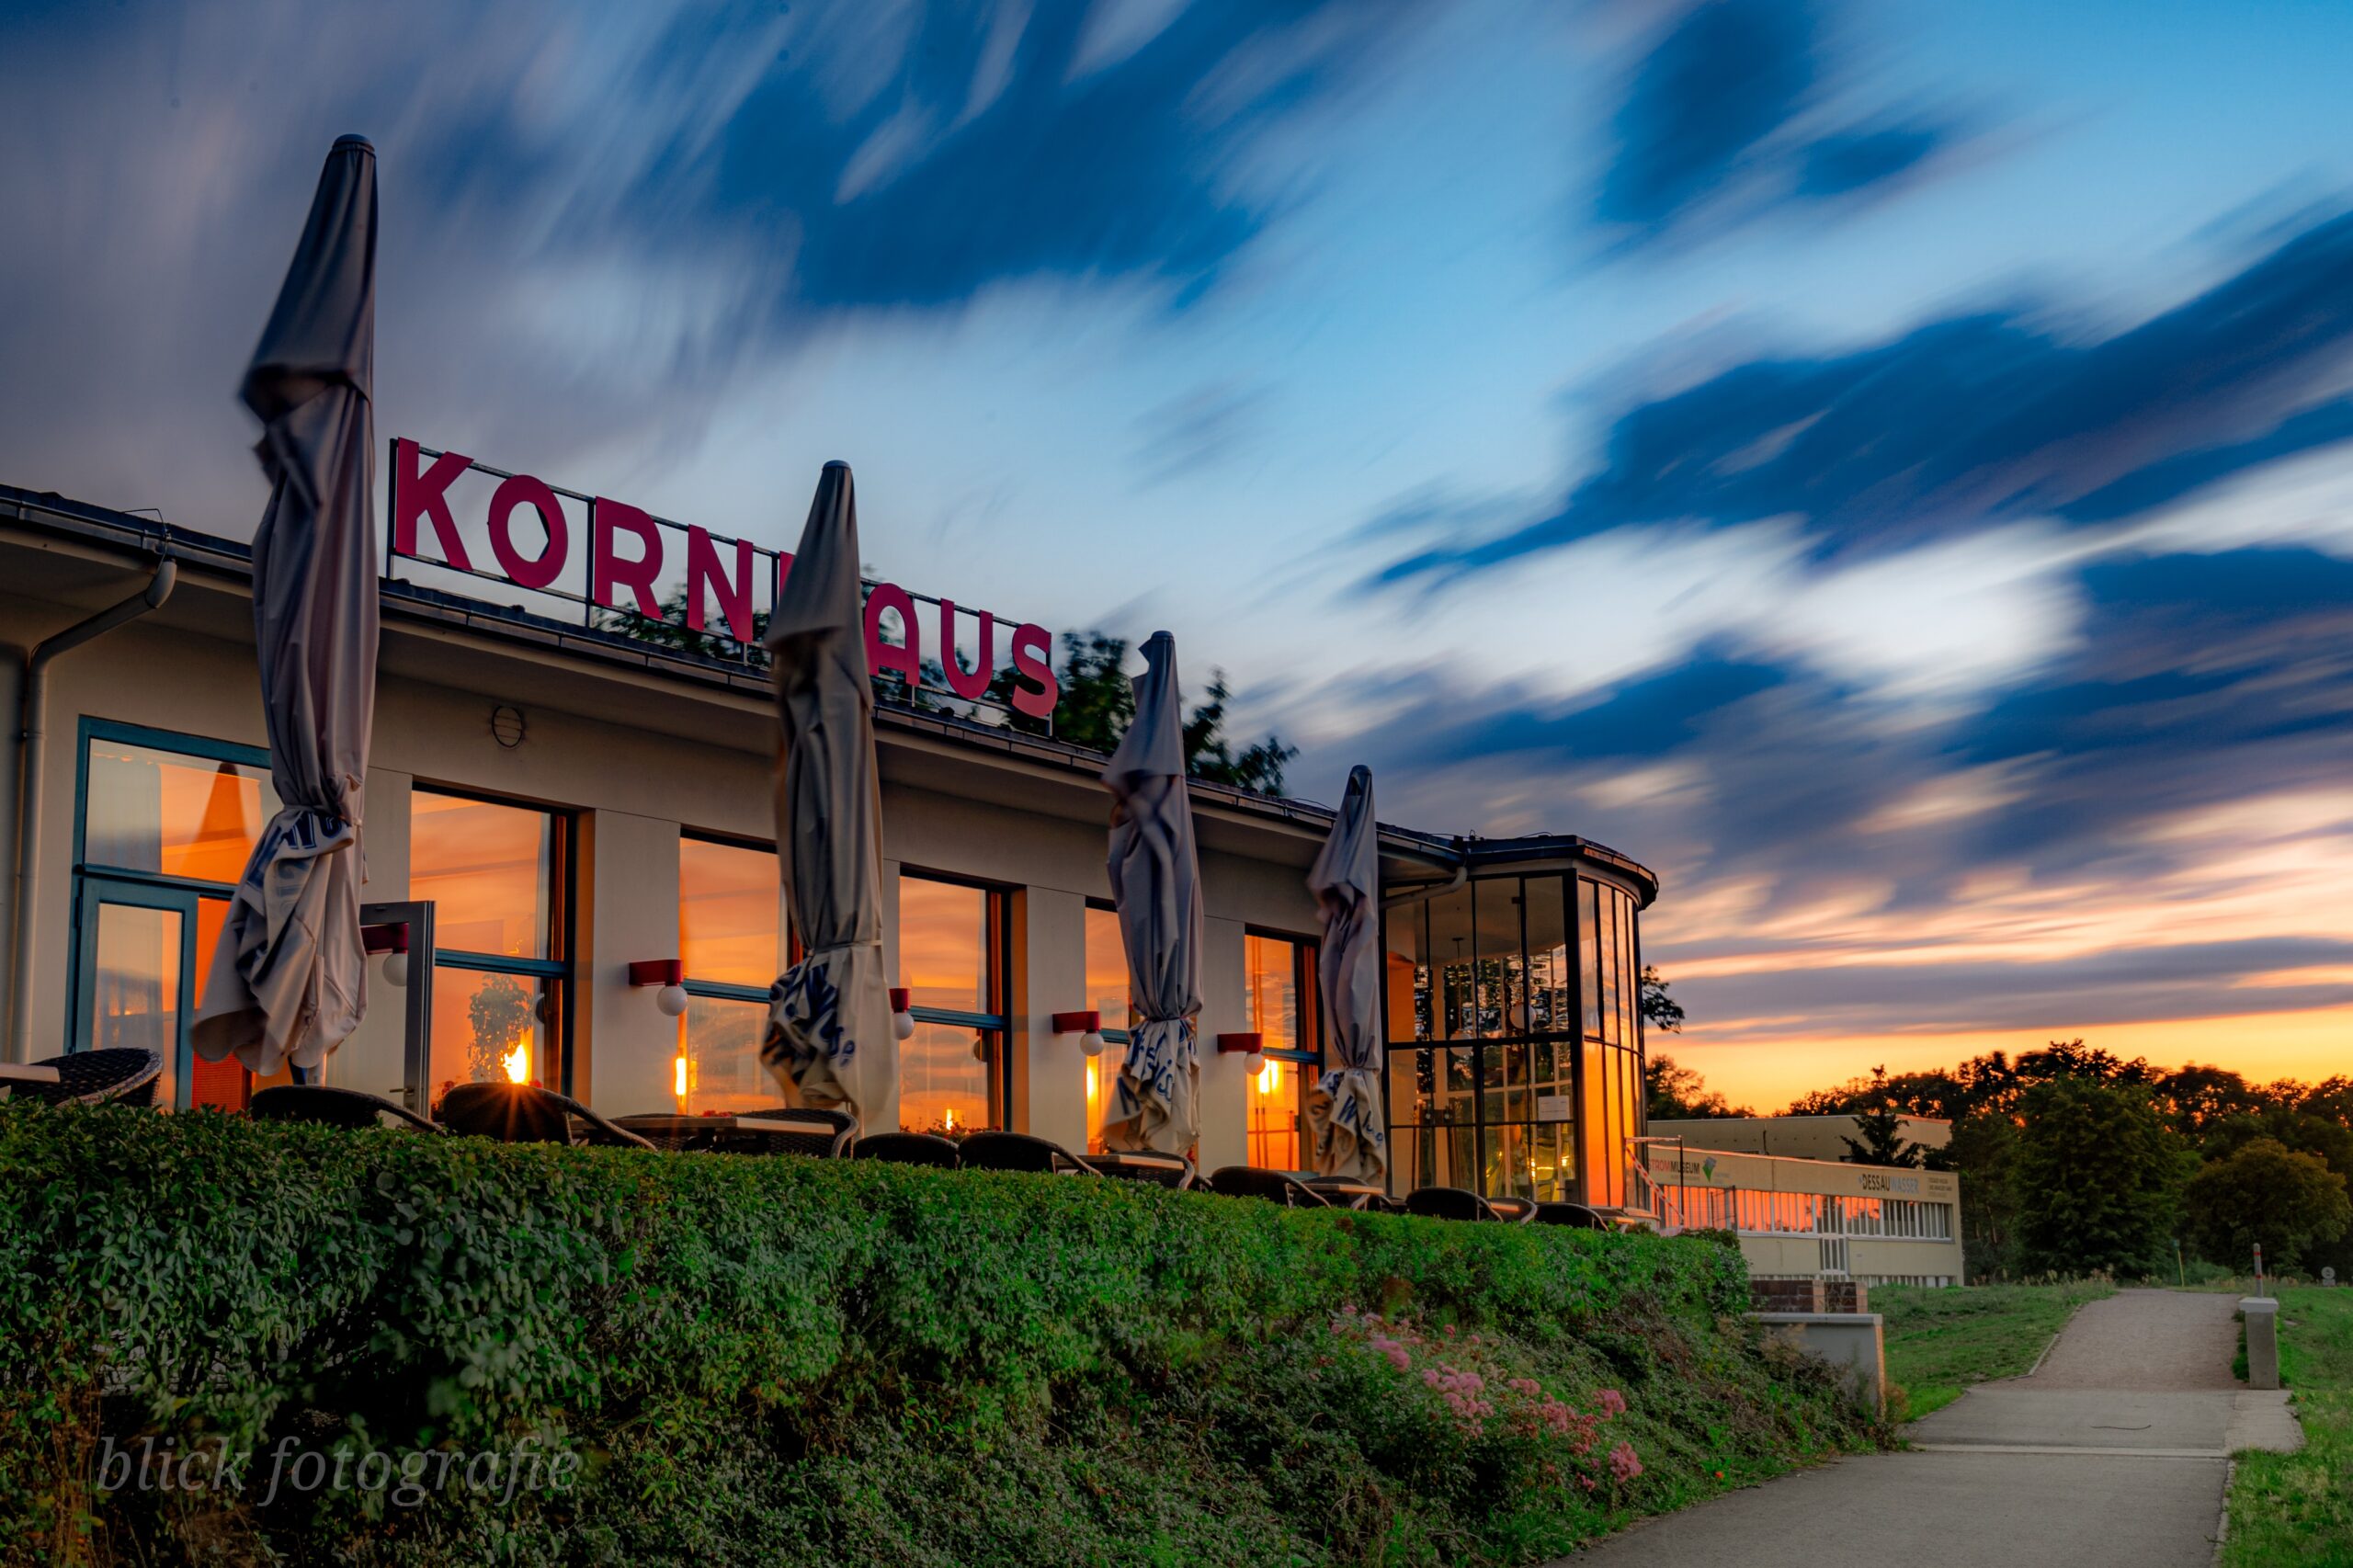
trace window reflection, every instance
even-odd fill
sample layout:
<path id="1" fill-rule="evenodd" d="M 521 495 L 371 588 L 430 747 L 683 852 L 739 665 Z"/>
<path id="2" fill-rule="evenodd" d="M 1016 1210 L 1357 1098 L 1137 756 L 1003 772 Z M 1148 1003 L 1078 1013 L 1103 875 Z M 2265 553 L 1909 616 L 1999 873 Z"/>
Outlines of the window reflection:
<path id="1" fill-rule="evenodd" d="M 1003 1024 L 997 990 L 1000 919 L 998 896 L 986 890 L 904 873 L 899 880 L 898 967 L 918 1020 L 913 1036 L 900 1044 L 902 1127 L 909 1130 L 949 1133 L 1004 1124 L 999 1071 Z M 950 1021 L 938 1014 L 960 1015 L 974 1022 Z"/>
<path id="2" fill-rule="evenodd" d="M 769 1011 L 765 1001 L 691 994 L 682 1021 L 683 1051 L 674 1073 L 674 1093 L 681 1088 L 675 1076 L 683 1068 L 682 1108 L 689 1113 L 739 1113 L 771 1108 L 779 1103 L 782 1093 L 759 1056 Z"/>
<path id="3" fill-rule="evenodd" d="M 259 834 L 280 806 L 267 767 L 179 754 L 95 736 L 88 742 L 83 851 L 85 864 L 231 885 L 239 881 Z"/>
<path id="4" fill-rule="evenodd" d="M 1099 1013 L 1105 1030 L 1116 1035 L 1133 1028 L 1129 971 L 1117 912 L 1089 905 L 1085 911 L 1084 956 L 1086 1008 Z M 1125 1046 L 1120 1039 L 1108 1039 L 1101 1053 L 1085 1062 L 1087 1149 L 1093 1153 L 1104 1152 L 1102 1131 L 1111 1087 L 1124 1061 Z"/>
<path id="5" fill-rule="evenodd" d="M 776 852 L 682 836 L 680 844 L 679 928 L 680 956 L 689 981 L 767 988 L 784 966 L 779 858 Z"/>
<path id="6" fill-rule="evenodd" d="M 1307 1080 L 1313 1069 L 1304 1062 L 1268 1056 L 1258 1073 L 1251 1077 L 1247 1090 L 1247 1164 L 1261 1167 L 1291 1170 L 1303 1169 L 1302 1119 Z"/>
<path id="7" fill-rule="evenodd" d="M 568 988 L 563 895 L 565 819 L 549 811 L 416 790 L 411 790 L 411 898 L 434 902 L 436 946 L 429 1077 L 436 1098 L 455 1083 L 508 1081 L 562 1084 L 562 1023 Z"/>
<path id="8" fill-rule="evenodd" d="M 446 950 L 545 960 L 551 958 L 551 906 L 556 847 L 556 819 L 547 812 L 419 790 L 412 791 L 410 897 L 435 902 L 436 946 Z"/>

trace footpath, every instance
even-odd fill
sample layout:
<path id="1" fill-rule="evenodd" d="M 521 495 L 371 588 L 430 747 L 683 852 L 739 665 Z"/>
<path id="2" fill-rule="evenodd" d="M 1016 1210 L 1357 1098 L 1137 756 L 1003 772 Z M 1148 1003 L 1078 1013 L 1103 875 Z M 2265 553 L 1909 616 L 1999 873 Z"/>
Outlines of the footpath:
<path id="1" fill-rule="evenodd" d="M 2029 1377 L 1978 1385 L 1953 1403 L 1904 1429 L 1910 1450 L 1845 1460 L 1647 1522 L 1563 1562 L 1583 1568 L 2010 1568 L 2046 1563 L 2085 1568 L 2205 1568 L 2213 1561 L 2231 1453 L 2255 1449 L 2294 1449 L 2302 1437 L 2282 1393 L 2248 1391 L 2231 1375 L 2237 1342 L 2234 1296 L 2149 1290 L 2123 1291 L 2081 1309 Z"/>

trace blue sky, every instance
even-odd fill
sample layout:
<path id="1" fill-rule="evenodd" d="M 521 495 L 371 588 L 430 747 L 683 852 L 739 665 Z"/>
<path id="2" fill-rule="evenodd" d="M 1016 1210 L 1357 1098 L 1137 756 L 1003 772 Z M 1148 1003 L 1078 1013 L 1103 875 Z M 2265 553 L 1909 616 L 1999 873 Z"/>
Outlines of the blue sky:
<path id="1" fill-rule="evenodd" d="M 2317 3 L 1860 7 L 1768 0 L 1568 5 L 1107 0 L 933 6 L 155 5 L 0 10 L 0 82 L 13 108 L 0 185 L 16 239 L 0 252 L 0 478 L 247 533 L 263 494 L 233 387 L 332 137 L 367 131 L 382 164 L 379 427 L 776 544 L 788 539 L 824 459 L 857 466 L 869 556 L 894 579 L 1055 626 L 1176 631 L 1189 670 L 1228 669 L 1247 721 L 1301 742 L 1295 786 L 1331 798 L 1354 759 L 1376 765 L 1386 816 L 1443 830 L 1586 832 L 1658 866 L 1668 885 L 1647 937 L 1696 1017 L 1677 1053 L 1760 1102 L 1862 1068 L 2086 1032 L 2114 1047 L 2318 1075 L 2353 1057 L 2353 145 L 2341 98 L 2353 10 Z"/>

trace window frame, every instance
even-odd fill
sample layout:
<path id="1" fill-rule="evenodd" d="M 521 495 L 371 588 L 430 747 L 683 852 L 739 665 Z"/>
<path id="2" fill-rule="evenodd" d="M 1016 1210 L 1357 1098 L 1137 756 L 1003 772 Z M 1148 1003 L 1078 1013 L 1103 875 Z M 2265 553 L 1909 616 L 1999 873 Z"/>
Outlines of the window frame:
<path id="1" fill-rule="evenodd" d="M 1251 937 L 1285 943 L 1292 948 L 1293 984 L 1300 1012 L 1310 1026 L 1302 1029 L 1302 1035 L 1313 1034 L 1313 1045 L 1296 1049 L 1268 1049 L 1261 1053 L 1277 1060 L 1322 1065 L 1328 1042 L 1317 980 L 1317 966 L 1321 945 L 1321 937 L 1307 937 L 1273 927 L 1245 924 L 1245 941 Z"/>
<path id="2" fill-rule="evenodd" d="M 1120 1045 L 1123 1050 L 1131 1043 L 1131 1031 L 1124 1027 L 1110 1027 L 1107 1025 L 1097 1031 L 1107 1043 Z M 1084 909 L 1118 915 L 1116 903 L 1108 899 L 1098 899 L 1090 897 L 1085 901 Z M 1083 976 L 1085 970 L 1085 926 L 1083 921 L 1081 935 L 1081 968 Z M 1134 1011 L 1131 994 L 1128 1005 L 1130 1012 Z M 1124 965 L 1125 959 L 1123 947 L 1122 960 Z"/>
<path id="3" fill-rule="evenodd" d="M 1488 1154 L 1506 1149 L 1505 1130 L 1518 1129 L 1532 1141 L 1545 1129 L 1568 1128 L 1576 1201 L 1591 1201 L 1583 1151 L 1586 1128 L 1584 1004 L 1591 978 L 1581 962 L 1572 961 L 1564 1011 L 1567 1027 L 1540 1029 L 1529 1026 L 1492 1036 L 1425 1040 L 1395 1038 L 1387 983 L 1382 986 L 1383 1084 L 1393 1085 L 1397 1053 L 1459 1052 L 1466 1069 L 1464 1091 L 1472 1115 L 1467 1120 L 1451 1122 L 1400 1122 L 1394 1093 L 1385 1095 L 1384 1113 L 1392 1150 L 1400 1138 L 1415 1138 L 1427 1128 L 1470 1137 L 1476 1191 L 1488 1197 Z M 1564 944 L 1572 954 L 1577 951 L 1581 871 L 1571 866 L 1555 869 L 1497 869 L 1382 913 L 1380 937 L 1384 955 L 1398 952 L 1390 940 L 1391 921 L 1402 914 L 1421 923 L 1414 947 L 1416 969 L 1442 970 L 1430 952 L 1430 906 L 1440 897 L 1468 890 L 1474 922 L 1480 888 L 1513 889 L 1518 910 L 1520 985 L 1528 987 L 1530 958 L 1528 884 L 1550 881 L 1561 888 Z M 1568 1055 L 1571 1115 L 1548 1119 L 1534 1115 L 1537 1099 L 1532 1067 L 1527 1091 L 1530 1113 L 1527 1119 L 1488 1118 L 1488 1096 L 1512 1094 L 1506 1051 L 1532 1051 L 1540 1045 L 1549 1045 L 1554 1053 L 1556 1085 L 1563 1053 Z M 1433 1032 L 1442 1026 L 1445 1005 L 1442 983 L 1432 974 L 1430 1009 Z M 1491 1086 L 1485 1069 L 1493 1061 L 1501 1080 Z"/>
<path id="4" fill-rule="evenodd" d="M 766 1003 L 769 998 L 770 988 L 725 982 L 698 981 L 689 971 L 681 983 L 688 994 L 712 999 Z M 774 841 L 764 841 L 716 832 L 682 827 L 679 835 L 681 842 L 692 841 L 736 849 L 766 853 L 778 858 L 780 869 L 781 854 Z M 779 919 L 786 967 L 798 962 L 805 952 L 789 915 L 779 908 Z M 683 885 L 677 894 L 683 899 Z"/>
<path id="5" fill-rule="evenodd" d="M 84 714 L 76 723 L 70 886 L 63 1052 L 72 1055 L 84 1049 L 84 1028 L 88 1024 L 86 989 L 96 980 L 83 937 L 95 932 L 96 905 L 111 903 L 180 911 L 183 921 L 183 989 L 188 998 L 171 1065 L 176 1106 L 184 1109 L 191 1101 L 193 1081 L 192 1024 L 206 976 L 193 971 L 199 904 L 203 898 L 233 899 L 237 885 L 90 861 L 86 858 L 91 743 L 114 742 L 204 761 L 225 762 L 268 771 L 272 765 L 267 748 Z M 151 904 L 137 897 L 142 891 L 155 897 Z"/>
<path id="6" fill-rule="evenodd" d="M 414 846 L 414 796 L 418 793 L 537 812 L 549 818 L 553 827 L 552 858 L 555 862 L 548 891 L 552 903 L 547 937 L 551 957 L 542 960 L 435 946 L 428 959 L 435 967 L 534 977 L 551 982 L 557 996 L 558 1025 L 552 1032 L 559 1056 L 558 1092 L 572 1095 L 574 1079 L 574 1040 L 577 991 L 574 968 L 577 875 L 578 812 L 570 807 L 419 778 L 411 782 L 411 842 Z M 414 855 L 412 847 L 411 893 L 414 897 Z"/>
<path id="7" fill-rule="evenodd" d="M 997 1042 L 990 1066 L 990 1087 L 1006 1120 L 1010 1120 L 1015 1101 L 1011 1041 L 1013 1022 L 1009 1011 L 1013 984 L 1010 933 L 1011 896 L 1016 890 L 997 881 L 900 862 L 894 875 L 973 890 L 983 894 L 984 919 L 983 978 L 990 999 L 999 1011 L 982 1012 L 910 1006 L 909 1015 L 915 1021 L 995 1034 Z M 903 960 L 902 929 L 892 931 L 893 960 Z"/>

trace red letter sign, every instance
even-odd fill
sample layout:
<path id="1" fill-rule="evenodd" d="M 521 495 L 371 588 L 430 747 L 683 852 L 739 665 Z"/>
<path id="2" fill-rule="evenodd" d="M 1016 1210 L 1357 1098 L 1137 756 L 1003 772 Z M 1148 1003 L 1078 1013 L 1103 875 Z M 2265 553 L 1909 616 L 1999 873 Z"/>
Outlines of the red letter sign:
<path id="1" fill-rule="evenodd" d="M 994 675 L 994 616 L 988 612 L 978 612 L 979 634 L 976 668 L 969 674 L 961 669 L 956 649 L 955 607 L 952 601 L 941 600 L 939 609 L 939 630 L 942 665 L 947 682 L 957 696 L 970 699 L 985 696 Z"/>
<path id="2" fill-rule="evenodd" d="M 723 569 L 712 536 L 703 528 L 690 526 L 688 531 L 687 578 L 687 624 L 691 631 L 703 631 L 706 587 L 717 601 L 733 637 L 746 643 L 752 640 L 751 592 L 754 548 L 748 540 L 735 540 L 736 567 L 732 583 Z"/>
<path id="3" fill-rule="evenodd" d="M 911 597 L 906 591 L 892 584 L 877 584 L 865 605 L 864 625 L 870 674 L 880 674 L 892 668 L 901 672 L 912 690 L 921 686 L 921 636 Z M 904 635 L 904 646 L 893 646 L 882 641 L 879 619 L 885 609 L 897 609 Z"/>
<path id="4" fill-rule="evenodd" d="M 1034 690 L 1016 682 L 1011 699 L 1014 709 L 1031 717 L 1047 718 L 1054 711 L 1058 699 L 1058 685 L 1051 665 L 1051 637 L 1041 626 L 1026 622 L 1012 634 L 1011 655 L 1014 670 L 1021 679 L 1036 683 Z"/>
<path id="5" fill-rule="evenodd" d="M 444 562 L 463 572 L 472 568 L 446 494 L 449 486 L 470 467 L 471 460 L 461 454 L 444 453 L 423 474 L 418 472 L 421 453 L 416 442 L 402 437 L 395 442 L 393 509 L 392 533 L 394 554 L 415 556 L 419 518 L 430 517 Z"/>
<path id="6" fill-rule="evenodd" d="M 548 485 L 532 476 L 517 474 L 504 481 L 493 496 L 488 514 L 488 529 L 493 550 L 504 572 L 516 585 L 529 589 L 544 588 L 554 583 L 563 569 L 569 546 L 566 522 L 557 497 Z M 529 505 L 540 515 L 547 534 L 546 545 L 537 559 L 525 559 L 511 538 L 511 513 L 517 506 Z"/>
<path id="7" fill-rule="evenodd" d="M 662 619 L 662 609 L 654 589 L 662 569 L 664 551 L 659 528 L 642 509 L 599 496 L 591 508 L 592 548 L 590 596 L 593 603 L 615 608 L 625 608 L 617 597 L 617 587 L 625 585 L 631 589 L 639 613 L 650 619 Z M 615 534 L 624 529 L 639 539 L 642 551 L 634 561 L 620 558 L 613 549 Z"/>

